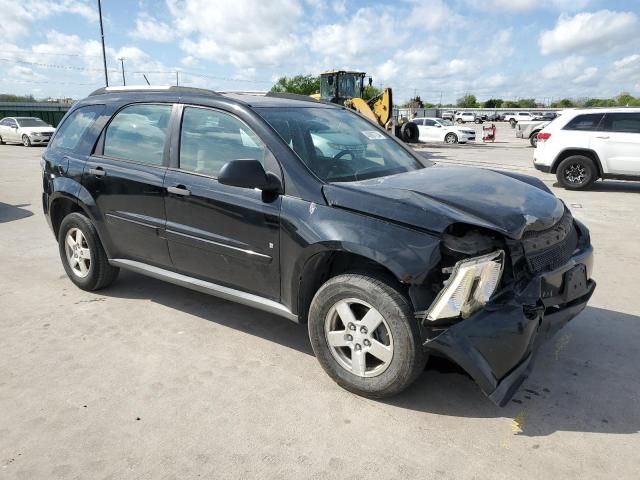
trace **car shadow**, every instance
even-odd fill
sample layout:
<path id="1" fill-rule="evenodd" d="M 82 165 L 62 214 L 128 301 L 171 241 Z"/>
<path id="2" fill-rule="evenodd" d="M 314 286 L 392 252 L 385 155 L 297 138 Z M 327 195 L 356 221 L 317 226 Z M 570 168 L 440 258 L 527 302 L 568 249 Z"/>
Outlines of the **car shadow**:
<path id="1" fill-rule="evenodd" d="M 544 436 L 559 431 L 573 431 L 630 434 L 640 432 L 640 411 L 637 407 L 637 400 L 640 396 L 640 385 L 637 381 L 637 366 L 640 362 L 639 336 L 637 332 L 640 317 L 603 309 L 588 307 L 581 315 L 542 347 L 537 356 L 532 374 L 504 408 L 497 407 L 482 393 L 470 377 L 455 364 L 445 359 L 431 357 L 421 377 L 408 389 L 394 398 L 379 401 L 392 407 L 452 417 L 491 418 L 511 418 L 514 433 L 527 436 Z M 118 280 L 113 286 L 100 292 L 103 296 L 132 299 L 146 299 L 187 314 L 267 340 L 308 355 L 313 355 L 305 327 L 268 313 L 127 271 L 122 271 Z"/>
<path id="2" fill-rule="evenodd" d="M 12 205 L 0 202 L 0 223 L 5 223 L 29 217 L 33 215 L 33 212 L 25 208 L 32 204 L 26 204 Z"/>
<path id="3" fill-rule="evenodd" d="M 640 182 L 608 180 L 604 181 L 600 180 L 594 183 L 589 189 L 585 190 L 585 192 L 603 192 L 640 193 Z M 557 181 L 552 186 L 559 188 L 563 188 Z"/>

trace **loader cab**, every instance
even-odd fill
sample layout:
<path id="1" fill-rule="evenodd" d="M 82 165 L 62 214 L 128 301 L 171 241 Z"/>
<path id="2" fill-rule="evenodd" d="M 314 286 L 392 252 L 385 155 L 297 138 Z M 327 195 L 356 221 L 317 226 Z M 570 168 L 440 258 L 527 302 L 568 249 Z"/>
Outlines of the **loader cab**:
<path id="1" fill-rule="evenodd" d="M 320 91 L 320 96 L 321 100 L 343 105 L 346 100 L 353 98 L 359 98 L 363 96 L 365 72 L 330 71 L 321 74 Z"/>

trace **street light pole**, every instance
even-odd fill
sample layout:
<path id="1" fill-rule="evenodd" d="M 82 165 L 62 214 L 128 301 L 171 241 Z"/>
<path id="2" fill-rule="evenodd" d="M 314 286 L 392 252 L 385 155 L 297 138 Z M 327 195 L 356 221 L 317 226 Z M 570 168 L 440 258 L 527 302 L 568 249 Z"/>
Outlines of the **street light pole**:
<path id="1" fill-rule="evenodd" d="M 122 74 L 123 82 L 123 86 L 126 86 L 126 80 L 124 66 L 124 57 L 120 57 L 119 59 L 121 62 Z"/>
<path id="2" fill-rule="evenodd" d="M 107 87 L 109 86 L 108 77 L 106 58 L 105 44 L 104 39 L 104 34 L 102 17 L 101 6 L 101 0 L 98 0 L 98 8 L 101 38 L 102 46 L 103 60 L 105 80 L 105 86 Z"/>

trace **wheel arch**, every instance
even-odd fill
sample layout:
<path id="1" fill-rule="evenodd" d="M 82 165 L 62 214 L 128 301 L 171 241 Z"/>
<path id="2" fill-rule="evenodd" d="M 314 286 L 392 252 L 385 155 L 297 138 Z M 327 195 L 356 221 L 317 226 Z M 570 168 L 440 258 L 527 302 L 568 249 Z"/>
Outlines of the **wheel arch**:
<path id="1" fill-rule="evenodd" d="M 570 148 L 564 150 L 558 154 L 552 165 L 551 172 L 549 173 L 557 174 L 557 169 L 559 164 L 565 159 L 571 156 L 576 155 L 580 155 L 585 156 L 591 159 L 594 163 L 596 167 L 599 177 L 603 177 L 604 173 L 602 165 L 599 157 L 595 151 L 591 149 L 581 148 Z"/>
<path id="2" fill-rule="evenodd" d="M 298 275 L 294 275 L 292 282 L 293 293 L 292 297 L 300 323 L 306 323 L 310 305 L 315 294 L 324 283 L 335 276 L 347 273 L 355 273 L 368 274 L 380 279 L 384 279 L 390 282 L 399 290 L 407 295 L 407 299 L 411 302 L 408 290 L 410 285 L 402 281 L 399 271 L 400 265 L 385 265 L 376 253 L 365 248 L 352 248 L 344 247 L 338 248 L 331 248 L 316 252 L 307 257 L 301 267 Z"/>

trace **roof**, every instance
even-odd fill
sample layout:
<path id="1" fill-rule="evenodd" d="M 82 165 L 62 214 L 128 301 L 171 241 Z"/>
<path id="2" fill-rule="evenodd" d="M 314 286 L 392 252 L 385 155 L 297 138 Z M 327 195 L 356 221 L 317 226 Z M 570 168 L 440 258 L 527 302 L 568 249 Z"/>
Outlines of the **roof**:
<path id="1" fill-rule="evenodd" d="M 201 96 L 210 99 L 214 98 L 227 99 L 253 107 L 304 107 L 341 108 L 336 105 L 324 102 L 320 102 L 310 97 L 302 95 L 245 91 L 241 92 L 218 92 L 206 89 L 174 86 L 145 86 L 109 87 L 103 87 L 91 93 L 89 97 L 111 94 L 116 94 L 120 96 L 124 94 L 153 94 L 163 95 L 196 97 Z"/>

